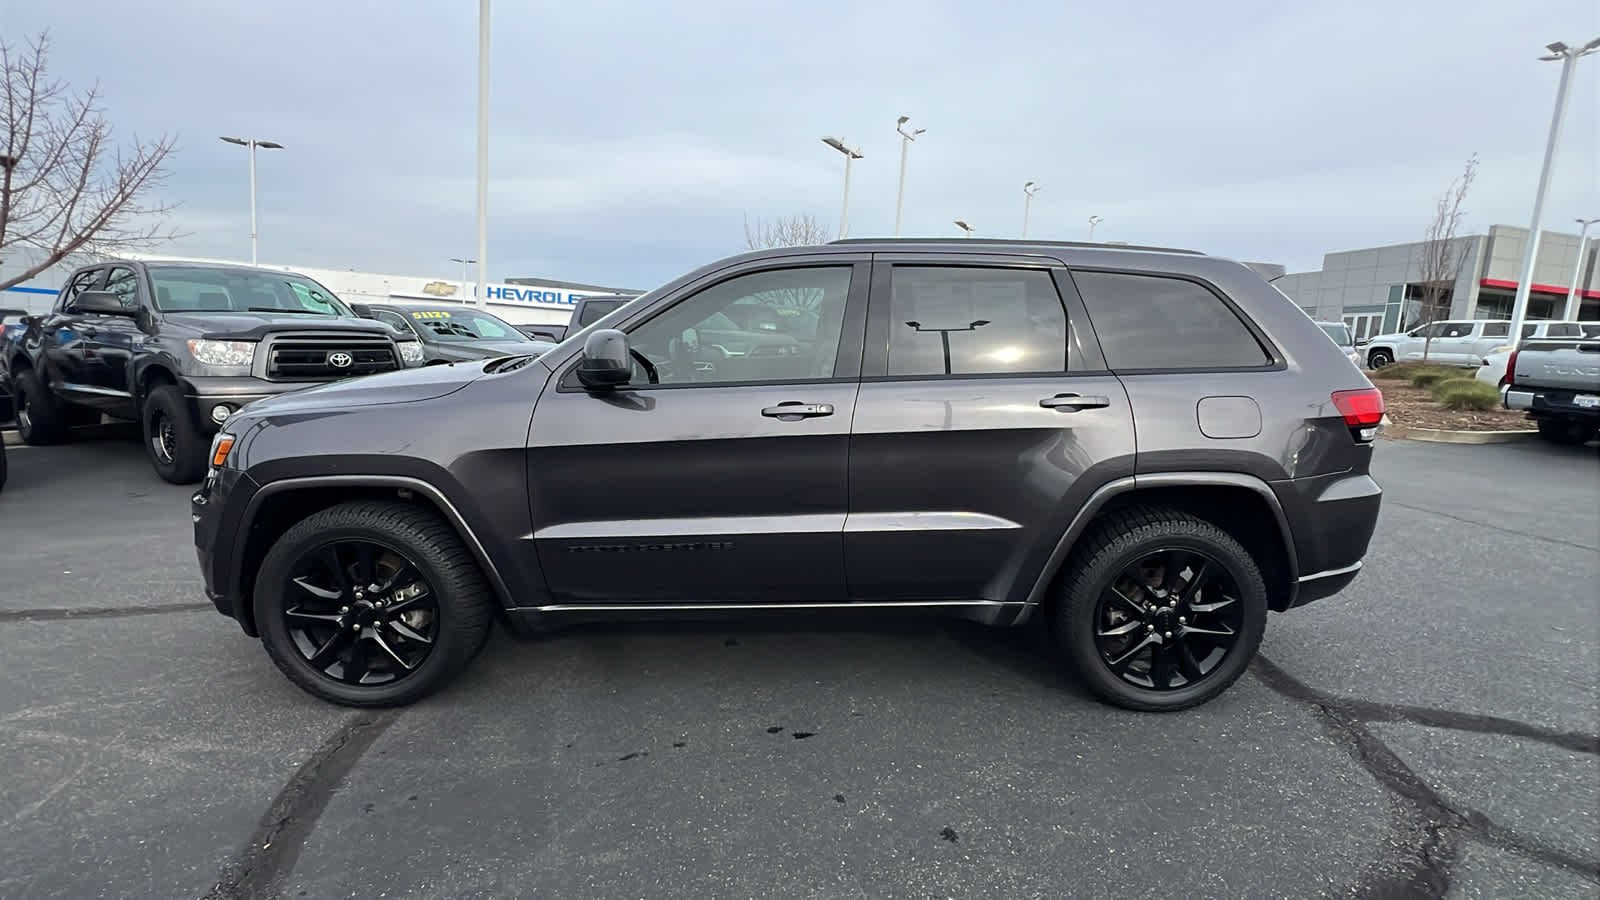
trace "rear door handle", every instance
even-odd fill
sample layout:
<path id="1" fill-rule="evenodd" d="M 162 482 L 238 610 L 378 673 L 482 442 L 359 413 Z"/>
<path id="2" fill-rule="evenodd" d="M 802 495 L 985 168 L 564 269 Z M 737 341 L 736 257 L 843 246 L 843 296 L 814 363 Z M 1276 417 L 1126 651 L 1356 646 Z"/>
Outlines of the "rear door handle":
<path id="1" fill-rule="evenodd" d="M 1070 412 L 1082 409 L 1109 407 L 1110 403 L 1109 397 L 1096 395 L 1084 396 L 1073 393 L 1062 393 L 1039 401 L 1040 407 Z"/>
<path id="2" fill-rule="evenodd" d="M 825 403 L 821 404 L 808 404 L 797 401 L 786 401 L 776 406 L 763 408 L 761 412 L 763 416 L 788 420 L 795 420 L 806 418 L 828 416 L 834 414 L 834 405 Z"/>

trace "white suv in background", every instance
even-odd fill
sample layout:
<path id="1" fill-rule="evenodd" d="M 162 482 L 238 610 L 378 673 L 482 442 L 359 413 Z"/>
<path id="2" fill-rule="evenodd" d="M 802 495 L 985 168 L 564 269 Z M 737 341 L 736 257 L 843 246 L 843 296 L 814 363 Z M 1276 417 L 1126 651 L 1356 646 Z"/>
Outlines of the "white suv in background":
<path id="1" fill-rule="evenodd" d="M 1379 335 L 1372 338 L 1364 348 L 1367 365 L 1375 369 L 1396 361 L 1423 360 L 1425 349 L 1430 362 L 1467 367 L 1481 366 L 1483 359 L 1510 341 L 1510 321 L 1481 319 L 1440 321 L 1417 327 L 1408 332 Z M 1582 326 L 1576 322 L 1537 321 L 1525 323 L 1522 330 L 1522 340 L 1552 338 L 1578 338 L 1583 336 Z M 1431 346 L 1427 341 L 1431 333 Z"/>

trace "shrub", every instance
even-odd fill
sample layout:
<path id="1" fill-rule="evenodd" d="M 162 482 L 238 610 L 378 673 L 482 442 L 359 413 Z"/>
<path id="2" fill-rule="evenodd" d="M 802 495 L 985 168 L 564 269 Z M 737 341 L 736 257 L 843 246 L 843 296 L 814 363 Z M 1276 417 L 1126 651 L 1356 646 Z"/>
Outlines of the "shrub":
<path id="1" fill-rule="evenodd" d="M 1461 370 L 1435 366 L 1413 368 L 1409 376 L 1409 381 L 1413 386 L 1421 388 L 1429 388 L 1443 381 L 1457 378 L 1461 374 Z"/>
<path id="2" fill-rule="evenodd" d="M 1464 410 L 1485 411 L 1497 408 L 1501 401 L 1500 393 L 1495 386 L 1477 381 L 1473 379 L 1456 377 L 1438 383 L 1431 389 L 1432 396 L 1444 408 L 1457 411 Z"/>

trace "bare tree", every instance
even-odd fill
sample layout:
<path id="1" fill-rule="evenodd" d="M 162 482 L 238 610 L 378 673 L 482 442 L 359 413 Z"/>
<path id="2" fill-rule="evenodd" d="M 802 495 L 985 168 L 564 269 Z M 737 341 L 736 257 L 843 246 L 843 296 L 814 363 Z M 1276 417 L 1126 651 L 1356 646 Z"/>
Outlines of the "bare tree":
<path id="1" fill-rule="evenodd" d="M 0 253 L 24 247 L 39 253 L 30 266 L 0 281 L 0 290 L 25 281 L 75 255 L 112 255 L 174 237 L 161 222 L 173 207 L 146 198 L 164 179 L 164 163 L 174 147 L 172 138 L 163 136 L 150 143 L 134 138 L 126 147 L 113 144 L 112 131 L 100 108 L 98 87 L 73 92 L 47 73 L 48 35 L 43 34 L 23 48 L 0 40 L 0 118 L 5 130 L 0 142 Z"/>
<path id="2" fill-rule="evenodd" d="M 1461 175 L 1454 179 L 1437 200 L 1435 214 L 1427 229 L 1421 252 L 1419 284 L 1420 308 L 1416 325 L 1430 324 L 1447 316 L 1454 286 L 1465 261 L 1465 249 L 1455 236 L 1463 215 L 1462 205 L 1474 180 L 1479 160 L 1474 153 L 1466 162 Z M 1423 360 L 1429 359 L 1432 336 L 1431 330 L 1425 338 Z"/>
<path id="3" fill-rule="evenodd" d="M 745 221 L 746 250 L 756 250 L 780 247 L 809 246 L 828 242 L 831 238 L 830 231 L 809 214 L 797 214 L 767 222 L 758 218 L 752 226 L 747 217 Z"/>

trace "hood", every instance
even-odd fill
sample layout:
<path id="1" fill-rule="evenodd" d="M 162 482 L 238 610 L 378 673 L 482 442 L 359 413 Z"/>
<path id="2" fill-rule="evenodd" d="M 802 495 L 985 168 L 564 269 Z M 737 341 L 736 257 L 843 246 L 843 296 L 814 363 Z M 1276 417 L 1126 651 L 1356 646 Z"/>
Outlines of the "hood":
<path id="1" fill-rule="evenodd" d="M 247 412 L 263 412 L 276 414 L 318 410 L 339 409 L 430 400 L 451 394 L 484 375 L 482 363 L 468 363 L 457 365 L 436 365 L 356 377 L 297 390 L 254 402 L 247 407 Z"/>
<path id="2" fill-rule="evenodd" d="M 161 313 L 164 323 L 197 331 L 208 339 L 259 340 L 270 333 L 288 331 L 342 331 L 392 337 L 394 333 L 389 327 L 373 320 L 335 316 L 237 312 L 187 312 L 177 311 Z"/>

